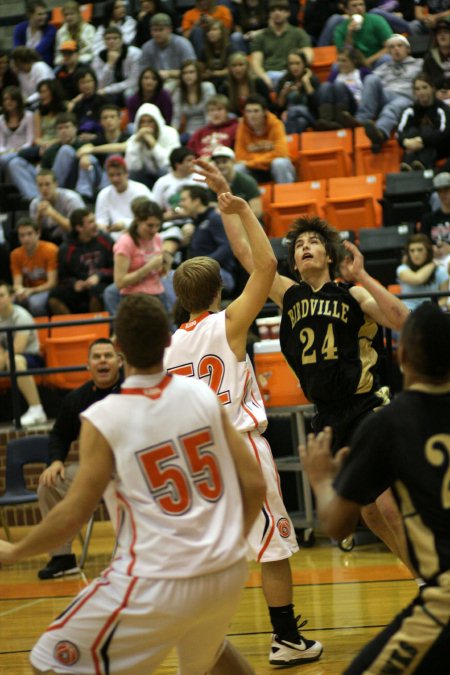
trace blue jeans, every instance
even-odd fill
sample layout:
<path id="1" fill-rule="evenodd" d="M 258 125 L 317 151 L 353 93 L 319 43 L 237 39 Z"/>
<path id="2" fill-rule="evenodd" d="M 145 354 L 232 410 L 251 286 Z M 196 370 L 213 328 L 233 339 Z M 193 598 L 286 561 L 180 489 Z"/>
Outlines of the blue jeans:
<path id="1" fill-rule="evenodd" d="M 106 174 L 95 155 L 89 155 L 91 167 L 88 171 L 79 167 L 79 161 L 75 149 L 69 145 L 63 145 L 57 152 L 53 166 L 53 170 L 57 176 L 58 184 L 63 187 L 70 187 L 83 196 L 93 198 L 96 192 L 110 183 Z"/>
<path id="2" fill-rule="evenodd" d="M 357 103 L 350 89 L 343 82 L 323 82 L 320 86 L 317 92 L 317 96 L 318 104 L 329 103 L 335 105 L 339 103 L 344 105 L 353 115 L 357 108 Z"/>
<path id="3" fill-rule="evenodd" d="M 379 78 L 373 74 L 369 74 L 364 80 L 363 90 L 360 105 L 356 115 L 356 119 L 361 122 L 369 120 L 376 120 L 376 126 L 385 133 L 386 137 L 389 137 L 392 131 L 397 125 L 403 111 L 408 106 L 412 104 L 412 99 L 406 96 L 397 94 L 396 92 L 384 88 Z"/>
<path id="4" fill-rule="evenodd" d="M 17 153 L 8 153 L 0 157 L 0 168 L 3 169 L 6 179 L 17 187 L 23 197 L 30 200 L 34 199 L 39 194 L 36 181 L 36 169 L 33 165 L 23 158 L 18 156 Z"/>
<path id="5" fill-rule="evenodd" d="M 287 108 L 287 119 L 285 123 L 286 132 L 289 134 L 296 133 L 301 133 L 310 127 L 314 127 L 316 121 L 306 105 L 292 105 Z"/>

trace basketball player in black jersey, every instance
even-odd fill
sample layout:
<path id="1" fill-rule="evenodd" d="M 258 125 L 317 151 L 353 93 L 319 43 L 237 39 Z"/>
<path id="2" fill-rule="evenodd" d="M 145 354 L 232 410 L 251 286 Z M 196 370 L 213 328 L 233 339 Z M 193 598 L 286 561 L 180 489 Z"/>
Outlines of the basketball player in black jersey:
<path id="1" fill-rule="evenodd" d="M 347 449 L 333 459 L 330 449 L 332 432 L 329 426 L 316 437 L 309 435 L 306 447 L 299 450 L 314 490 L 319 517 L 326 532 L 332 537 L 343 538 L 353 531 L 362 506 L 373 500 L 390 486 L 404 521 L 410 559 L 413 567 L 425 582 L 418 597 L 360 653 L 346 671 L 346 675 L 396 673 L 428 675 L 448 675 L 450 671 L 450 489 L 449 475 L 450 441 L 450 317 L 435 304 L 425 303 L 418 307 L 409 317 L 403 328 L 398 354 L 404 377 L 404 390 L 389 406 L 364 420 L 353 436 L 349 454 Z"/>
<path id="2" fill-rule="evenodd" d="M 333 427 L 334 450 L 349 443 L 353 432 L 364 417 L 388 402 L 388 391 L 379 387 L 376 371 L 378 355 L 373 343 L 380 325 L 399 331 L 408 315 L 408 308 L 367 273 L 364 268 L 363 257 L 357 248 L 349 242 L 344 243 L 349 255 L 340 263 L 350 284 L 341 284 L 333 282 L 334 272 L 341 244 L 338 232 L 317 216 L 295 220 L 288 236 L 290 269 L 298 276 L 299 281 L 277 274 L 269 296 L 282 310 L 280 333 L 281 351 L 298 377 L 304 393 L 316 406 L 318 412 L 312 424 L 316 433 L 328 425 Z M 373 504 L 364 507 L 363 516 L 368 527 L 410 568 L 402 522 L 391 496 L 388 491 Z M 222 220 L 234 254 L 249 274 L 253 269 L 252 252 L 239 219 L 230 216 Z M 215 192 L 220 193 L 230 189 L 221 175 L 215 178 Z M 212 182 L 211 167 L 208 180 Z"/>

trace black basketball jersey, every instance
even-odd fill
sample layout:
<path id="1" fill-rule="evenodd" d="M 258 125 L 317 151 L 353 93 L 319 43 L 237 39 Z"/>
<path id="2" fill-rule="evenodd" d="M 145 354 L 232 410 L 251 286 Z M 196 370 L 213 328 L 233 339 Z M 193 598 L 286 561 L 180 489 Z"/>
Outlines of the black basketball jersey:
<path id="1" fill-rule="evenodd" d="M 314 291 L 308 284 L 302 282 L 291 287 L 286 291 L 283 301 L 283 313 L 280 328 L 280 339 L 281 351 L 298 378 L 306 397 L 320 408 L 332 405 L 344 405 L 356 394 L 369 394 L 380 388 L 375 369 L 379 356 L 375 341 L 378 333 L 378 326 L 375 321 L 363 313 L 357 301 L 351 295 L 347 284 L 328 282 L 318 291 Z"/>
<path id="2" fill-rule="evenodd" d="M 361 504 L 369 504 L 390 485 L 403 517 L 412 564 L 421 577 L 428 580 L 450 569 L 450 387 L 446 387 L 448 393 L 439 395 L 410 390 L 399 394 L 391 404 L 365 419 L 358 427 L 352 439 L 351 451 L 342 470 L 335 480 L 335 487 L 339 495 Z"/>

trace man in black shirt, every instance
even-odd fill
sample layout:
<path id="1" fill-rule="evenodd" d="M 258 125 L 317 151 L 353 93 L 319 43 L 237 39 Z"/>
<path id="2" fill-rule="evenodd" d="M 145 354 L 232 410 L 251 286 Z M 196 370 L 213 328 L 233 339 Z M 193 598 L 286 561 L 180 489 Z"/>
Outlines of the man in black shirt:
<path id="1" fill-rule="evenodd" d="M 450 672 L 450 585 L 450 542 L 448 458 L 450 451 L 450 317 L 432 303 L 423 303 L 411 314 L 403 327 L 398 354 L 404 377 L 404 390 L 390 405 L 364 421 L 354 433 L 349 454 L 346 449 L 333 459 L 330 450 L 332 429 L 328 427 L 315 438 L 310 434 L 306 448 L 301 446 L 300 455 L 316 495 L 316 504 L 323 529 L 330 537 L 342 538 L 352 532 L 359 516 L 361 508 L 390 487 L 403 518 L 411 564 L 425 582 L 418 597 L 404 610 L 360 653 L 346 671 L 346 675 L 357 675 L 363 673 L 416 673 L 446 675 Z"/>
<path id="2" fill-rule="evenodd" d="M 112 393 L 120 393 L 120 388 L 123 378 L 120 369 L 122 363 L 120 355 L 116 352 L 113 344 L 109 339 L 101 338 L 90 345 L 87 364 L 92 379 L 77 389 L 70 392 L 64 399 L 49 438 L 50 464 L 40 476 L 38 491 L 39 505 L 42 517 L 64 498 L 72 482 L 78 467 L 78 463 L 64 464 L 72 443 L 79 438 L 80 426 L 80 414 L 91 405 Z M 49 579 L 79 572 L 75 556 L 72 552 L 72 541 L 68 541 L 64 546 L 52 552 L 52 556 L 46 566 L 38 572 L 39 579 Z"/>

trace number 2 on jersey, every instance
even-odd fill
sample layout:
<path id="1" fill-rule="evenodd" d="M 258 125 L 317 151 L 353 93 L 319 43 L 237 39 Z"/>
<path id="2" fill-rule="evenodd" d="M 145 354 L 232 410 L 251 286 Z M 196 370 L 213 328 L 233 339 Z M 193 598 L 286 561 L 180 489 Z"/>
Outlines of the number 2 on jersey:
<path id="1" fill-rule="evenodd" d="M 223 491 L 223 483 L 218 462 L 210 447 L 214 444 L 210 429 L 207 427 L 177 438 L 178 444 L 170 441 L 136 452 L 137 459 L 145 480 L 154 499 L 164 513 L 175 516 L 184 514 L 191 508 L 193 499 L 192 492 L 192 486 L 204 500 L 214 502 L 221 498 Z M 187 468 L 187 472 L 180 464 L 180 454 L 184 457 Z M 177 444 L 181 449 L 180 453 Z"/>
<path id="2" fill-rule="evenodd" d="M 209 386 L 217 395 L 221 404 L 225 405 L 230 403 L 231 399 L 229 390 L 220 391 L 225 373 L 225 366 L 222 360 L 217 355 L 209 354 L 202 357 L 198 363 L 197 368 L 197 374 L 195 375 L 194 363 L 188 363 L 183 365 L 168 369 L 168 372 L 184 376 L 196 377 L 200 379 L 206 378 Z"/>
<path id="3" fill-rule="evenodd" d="M 434 466 L 438 466 L 445 465 L 446 461 L 448 465 L 443 479 L 441 491 L 442 506 L 447 509 L 450 508 L 450 435 L 444 434 L 437 434 L 428 439 L 425 448 L 425 455 L 427 460 Z"/>

